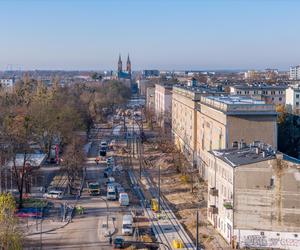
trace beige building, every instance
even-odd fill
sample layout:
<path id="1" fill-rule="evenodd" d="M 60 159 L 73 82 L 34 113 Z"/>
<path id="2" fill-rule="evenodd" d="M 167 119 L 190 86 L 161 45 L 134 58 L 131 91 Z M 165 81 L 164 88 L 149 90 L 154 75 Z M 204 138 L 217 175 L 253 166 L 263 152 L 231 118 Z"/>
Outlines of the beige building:
<path id="1" fill-rule="evenodd" d="M 276 154 L 270 145 L 265 144 L 258 142 L 253 143 L 248 146 L 243 142 L 239 142 L 234 144 L 232 149 L 216 150 L 210 151 L 208 159 L 208 219 L 228 243 L 241 248 L 292 249 L 300 249 L 300 165 L 288 160 L 281 154 Z"/>
<path id="2" fill-rule="evenodd" d="M 162 127 L 170 127 L 171 125 L 172 102 L 172 85 L 168 84 L 155 84 L 155 112 L 157 123 Z"/>
<path id="3" fill-rule="evenodd" d="M 155 108 L 155 87 L 148 87 L 146 90 L 146 107 L 148 111 L 150 111 L 154 112 Z"/>
<path id="4" fill-rule="evenodd" d="M 201 175 L 204 179 L 207 179 L 207 175 L 206 171 L 207 167 L 207 161 L 208 151 L 212 150 L 229 148 L 233 142 L 243 140 L 247 143 L 251 143 L 253 141 L 258 141 L 262 140 L 270 145 L 274 148 L 277 148 L 277 122 L 276 124 L 277 115 L 274 105 L 265 104 L 263 101 L 259 101 L 248 97 L 234 96 L 211 96 L 205 97 L 201 97 L 199 105 L 197 106 L 196 151 L 197 164 Z"/>
<path id="5" fill-rule="evenodd" d="M 286 85 L 282 85 L 258 84 L 242 84 L 244 85 L 239 85 L 231 86 L 230 89 L 230 93 L 233 95 L 238 95 L 247 96 L 260 100 L 264 101 L 268 104 L 281 105 L 285 105 L 285 102 L 286 98 L 285 94 L 287 87 Z"/>
<path id="6" fill-rule="evenodd" d="M 197 103 L 200 99 L 201 96 L 208 95 L 218 94 L 217 90 L 212 88 L 197 87 L 181 86 L 173 86 L 172 105 L 172 132 L 174 139 L 175 144 L 180 148 L 192 165 L 196 164 L 195 157 L 196 148 L 197 128 Z"/>

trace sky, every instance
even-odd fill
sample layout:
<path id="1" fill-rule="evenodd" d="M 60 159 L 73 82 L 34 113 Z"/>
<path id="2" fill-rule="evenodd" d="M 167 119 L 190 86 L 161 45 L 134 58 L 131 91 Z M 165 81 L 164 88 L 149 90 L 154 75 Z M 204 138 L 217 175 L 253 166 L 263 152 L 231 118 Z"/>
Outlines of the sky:
<path id="1" fill-rule="evenodd" d="M 27 70 L 34 69 L 93 70 L 116 69 L 119 54 L 121 54 L 124 66 L 128 52 L 130 54 L 133 70 L 150 69 L 179 70 L 258 69 L 272 68 L 287 69 L 292 65 L 300 65 L 300 34 L 299 30 L 300 18 L 300 1 L 296 0 L 0 0 L 0 70 L 15 69 Z"/>

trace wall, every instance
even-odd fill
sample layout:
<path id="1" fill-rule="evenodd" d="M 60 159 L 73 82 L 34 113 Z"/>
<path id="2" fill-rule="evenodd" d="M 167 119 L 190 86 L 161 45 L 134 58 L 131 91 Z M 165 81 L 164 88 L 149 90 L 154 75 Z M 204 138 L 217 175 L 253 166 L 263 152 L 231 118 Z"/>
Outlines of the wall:
<path id="1" fill-rule="evenodd" d="M 190 98 L 181 95 L 175 91 L 173 91 L 172 100 L 172 131 L 174 136 L 175 142 L 179 148 L 180 147 L 183 152 L 187 156 L 188 160 L 193 161 L 193 157 L 196 146 L 196 125 L 197 121 L 196 116 L 196 111 L 195 107 L 196 103 Z"/>
<path id="2" fill-rule="evenodd" d="M 208 191 L 208 200 L 207 202 L 208 208 L 212 205 L 216 206 L 218 209 L 218 213 L 214 215 L 210 213 L 208 209 L 207 216 L 208 220 L 224 238 L 229 244 L 231 240 L 233 235 L 233 210 L 227 208 L 223 206 L 225 201 L 233 205 L 233 168 L 219 159 L 214 157 L 215 156 L 209 153 L 207 169 Z M 209 191 L 212 187 L 218 190 L 218 195 L 214 196 L 209 193 Z"/>
<path id="3" fill-rule="evenodd" d="M 261 141 L 265 143 L 273 146 L 273 148 L 277 149 L 277 127 L 276 116 L 272 115 L 273 116 L 267 115 L 262 116 L 256 115 L 246 115 L 242 116 L 228 116 L 227 120 L 228 134 L 227 147 L 230 147 L 233 141 L 238 141 L 242 139 L 248 144 L 249 144 L 256 140 Z"/>
<path id="4" fill-rule="evenodd" d="M 236 239 L 239 243 L 239 246 L 245 248 L 247 247 L 252 248 L 265 248 L 269 249 L 272 248 L 281 249 L 296 250 L 300 249 L 300 235 L 299 231 L 297 232 L 273 232 L 269 231 L 249 230 L 235 230 Z"/>
<path id="5" fill-rule="evenodd" d="M 273 231 L 300 232 L 300 173 L 298 168 L 287 162 L 279 159 L 263 161 L 258 163 L 240 166 L 235 169 L 234 204 L 235 211 L 234 218 L 234 227 L 237 229 L 262 230 Z"/>

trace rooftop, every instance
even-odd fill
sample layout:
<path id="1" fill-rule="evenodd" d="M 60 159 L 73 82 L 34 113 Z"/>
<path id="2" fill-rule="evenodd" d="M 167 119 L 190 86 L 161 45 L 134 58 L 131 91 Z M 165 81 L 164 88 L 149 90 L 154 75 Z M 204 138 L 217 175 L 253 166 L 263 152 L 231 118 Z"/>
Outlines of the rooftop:
<path id="1" fill-rule="evenodd" d="M 260 83 L 243 84 L 234 85 L 233 87 L 237 89 L 244 89 L 248 90 L 255 89 L 259 89 L 264 90 L 269 89 L 267 90 L 278 89 L 285 90 L 287 87 L 287 85 L 283 84 L 272 84 L 262 83 L 258 82 Z"/>
<path id="2" fill-rule="evenodd" d="M 274 159 L 276 158 L 276 153 L 272 148 L 270 145 L 267 145 L 259 142 L 255 142 L 249 145 L 244 145 L 246 144 L 241 142 L 239 143 L 236 142 L 236 147 L 230 148 L 231 149 L 215 150 L 209 152 L 219 159 L 220 159 L 228 164 L 233 167 L 237 167 L 241 165 L 245 165 L 259 162 Z"/>
<path id="3" fill-rule="evenodd" d="M 251 115 L 249 114 L 258 115 L 262 114 L 265 115 L 267 114 L 272 115 L 277 115 L 275 108 L 275 106 L 271 104 L 266 104 L 264 101 L 258 100 L 247 96 L 230 95 L 226 96 L 206 96 L 208 97 L 202 96 L 200 102 L 200 109 L 202 104 L 206 105 L 225 113 L 228 115 Z"/>
<path id="4" fill-rule="evenodd" d="M 240 105 L 257 104 L 265 104 L 265 102 L 260 100 L 258 100 L 245 96 L 231 95 L 227 95 L 229 96 L 212 96 L 206 97 L 209 99 L 226 104 L 236 104 Z"/>

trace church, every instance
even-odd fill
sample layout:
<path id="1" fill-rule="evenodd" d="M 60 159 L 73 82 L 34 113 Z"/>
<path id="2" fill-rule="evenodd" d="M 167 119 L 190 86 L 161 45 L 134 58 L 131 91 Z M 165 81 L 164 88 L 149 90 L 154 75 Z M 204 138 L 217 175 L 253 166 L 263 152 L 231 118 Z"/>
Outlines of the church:
<path id="1" fill-rule="evenodd" d="M 129 54 L 128 54 L 126 66 L 126 71 L 123 71 L 122 68 L 122 62 L 121 55 L 119 55 L 118 66 L 118 71 L 117 73 L 118 79 L 130 79 L 131 81 L 131 64 L 129 56 Z"/>

